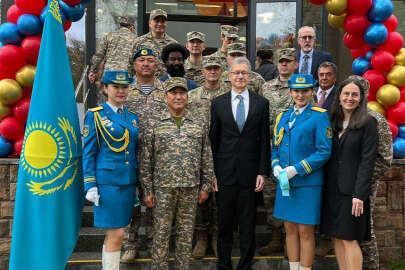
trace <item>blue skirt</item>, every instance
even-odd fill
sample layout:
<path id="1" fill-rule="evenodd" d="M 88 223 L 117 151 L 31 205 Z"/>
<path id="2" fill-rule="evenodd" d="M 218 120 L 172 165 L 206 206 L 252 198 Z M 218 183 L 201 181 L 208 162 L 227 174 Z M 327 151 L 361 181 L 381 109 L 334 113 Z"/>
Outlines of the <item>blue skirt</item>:
<path id="1" fill-rule="evenodd" d="M 112 228 L 124 228 L 130 223 L 132 216 L 134 205 L 138 199 L 136 193 L 136 185 L 135 184 L 131 185 L 118 186 L 106 185 L 98 185 L 98 190 L 100 197 L 99 206 L 94 206 L 94 226 L 99 228 L 103 228 L 107 229 Z"/>
<path id="2" fill-rule="evenodd" d="M 322 186 L 316 186 L 292 187 L 290 190 L 290 196 L 283 196 L 279 185 L 277 182 L 277 187 L 274 211 L 273 215 L 277 218 L 282 220 L 300 224 L 311 225 L 316 225 L 320 224 L 321 201 L 322 193 Z"/>

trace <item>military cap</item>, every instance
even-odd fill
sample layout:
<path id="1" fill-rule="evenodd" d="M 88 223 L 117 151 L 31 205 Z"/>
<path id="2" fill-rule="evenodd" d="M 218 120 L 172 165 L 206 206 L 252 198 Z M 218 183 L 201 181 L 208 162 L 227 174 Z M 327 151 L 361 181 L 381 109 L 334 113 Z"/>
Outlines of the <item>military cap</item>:
<path id="1" fill-rule="evenodd" d="M 187 82 L 185 78 L 177 77 L 171 77 L 164 82 L 163 87 L 164 88 L 166 93 L 177 87 L 183 88 L 186 91 L 188 91 Z"/>
<path id="2" fill-rule="evenodd" d="M 138 57 L 145 56 L 156 56 L 156 55 L 152 49 L 145 47 L 141 48 L 134 54 L 132 61 L 133 59 L 133 63 Z"/>
<path id="3" fill-rule="evenodd" d="M 128 85 L 133 83 L 134 79 L 130 77 L 128 71 L 120 70 L 106 70 L 101 81 L 105 84 L 111 84 Z"/>
<path id="4" fill-rule="evenodd" d="M 234 26 L 228 25 L 221 25 L 221 34 L 222 34 L 226 37 L 234 38 L 238 38 L 239 36 L 238 37 L 239 28 Z"/>
<path id="5" fill-rule="evenodd" d="M 166 11 L 165 11 L 161 9 L 154 9 L 156 10 L 152 10 L 150 14 L 150 20 L 152 20 L 159 16 L 162 16 L 166 18 L 164 19 L 167 19 L 167 15 Z"/>
<path id="6" fill-rule="evenodd" d="M 123 17 L 120 17 L 119 23 L 122 24 L 134 25 L 135 23 L 133 18 L 125 16 L 121 16 Z"/>
<path id="7" fill-rule="evenodd" d="M 222 67 L 221 63 L 221 58 L 217 56 L 214 56 L 211 55 L 204 57 L 202 63 L 203 68 L 209 67 L 211 66 L 215 66 Z"/>
<path id="8" fill-rule="evenodd" d="M 228 54 L 235 53 L 241 53 L 246 55 L 246 47 L 245 43 L 232 43 L 227 45 L 227 52 Z"/>
<path id="9" fill-rule="evenodd" d="M 278 60 L 279 62 L 281 59 L 296 60 L 296 49 L 294 48 L 285 48 L 277 50 Z"/>
<path id="10" fill-rule="evenodd" d="M 205 39 L 206 35 L 204 33 L 196 31 L 191 31 L 193 32 L 188 32 L 187 35 L 187 41 L 191 41 L 191 40 L 195 39 L 202 40 L 200 41 L 205 42 Z"/>
<path id="11" fill-rule="evenodd" d="M 353 80 L 357 80 L 360 84 L 364 91 L 368 91 L 370 89 L 370 85 L 368 80 L 361 76 L 355 75 L 351 75 L 347 78 Z"/>
<path id="12" fill-rule="evenodd" d="M 288 82 L 288 87 L 291 89 L 303 89 L 310 88 L 314 87 L 317 83 L 317 81 L 312 78 L 314 77 L 310 74 L 293 74 Z"/>

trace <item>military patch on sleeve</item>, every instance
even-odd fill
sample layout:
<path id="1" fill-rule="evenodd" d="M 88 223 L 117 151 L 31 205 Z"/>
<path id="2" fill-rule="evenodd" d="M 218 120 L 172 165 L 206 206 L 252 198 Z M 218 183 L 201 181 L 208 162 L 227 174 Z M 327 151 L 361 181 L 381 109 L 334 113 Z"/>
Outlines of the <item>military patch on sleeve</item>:
<path id="1" fill-rule="evenodd" d="M 132 122 L 133 126 L 136 127 L 137 127 L 137 123 L 136 119 L 133 119 Z"/>
<path id="2" fill-rule="evenodd" d="M 89 126 L 88 125 L 84 125 L 83 130 L 83 136 L 86 137 L 89 135 Z"/>
<path id="3" fill-rule="evenodd" d="M 329 126 L 326 131 L 327 136 L 330 140 L 332 138 L 333 132 L 332 134 L 332 130 Z"/>

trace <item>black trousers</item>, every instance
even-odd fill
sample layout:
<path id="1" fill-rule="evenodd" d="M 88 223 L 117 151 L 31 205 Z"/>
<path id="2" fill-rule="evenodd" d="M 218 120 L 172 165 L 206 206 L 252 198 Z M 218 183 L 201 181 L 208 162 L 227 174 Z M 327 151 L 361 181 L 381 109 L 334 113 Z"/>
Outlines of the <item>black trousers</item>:
<path id="1" fill-rule="evenodd" d="M 232 270 L 231 256 L 233 239 L 233 228 L 238 224 L 240 237 L 240 260 L 236 270 L 250 270 L 255 250 L 255 230 L 256 208 L 254 187 L 244 187 L 237 185 L 233 185 L 231 186 L 219 186 L 216 194 L 216 198 L 218 215 L 218 243 L 217 241 L 219 259 L 217 265 L 217 270 Z"/>

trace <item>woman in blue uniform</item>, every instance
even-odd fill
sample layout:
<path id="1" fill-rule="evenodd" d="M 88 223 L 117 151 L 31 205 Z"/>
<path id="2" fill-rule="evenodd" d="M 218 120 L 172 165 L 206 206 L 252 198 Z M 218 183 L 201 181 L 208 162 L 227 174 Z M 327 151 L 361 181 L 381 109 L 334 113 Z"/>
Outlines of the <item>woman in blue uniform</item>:
<path id="1" fill-rule="evenodd" d="M 272 169 L 277 182 L 277 187 L 274 211 L 274 217 L 283 220 L 286 233 L 286 247 L 291 270 L 306 270 L 311 269 L 314 257 L 315 242 L 314 237 L 314 228 L 320 221 L 321 200 L 323 177 L 322 167 L 329 159 L 331 152 L 331 144 L 332 132 L 328 114 L 326 110 L 312 105 L 313 87 L 316 83 L 311 75 L 303 74 L 294 74 L 288 82 L 291 96 L 294 102 L 294 106 L 277 116 L 272 143 Z"/>
<path id="2" fill-rule="evenodd" d="M 94 226 L 107 229 L 103 248 L 102 259 L 103 269 L 114 270 L 119 270 L 121 246 L 125 227 L 129 224 L 131 218 L 134 205 L 138 200 L 136 194 L 137 170 L 136 151 L 138 136 L 138 117 L 123 106 L 129 92 L 129 86 L 133 81 L 127 71 L 106 71 L 102 79 L 104 86 L 103 90 L 107 98 L 107 102 L 98 107 L 89 110 L 86 115 L 83 131 L 84 139 L 83 157 L 84 179 L 86 199 L 94 203 Z"/>

